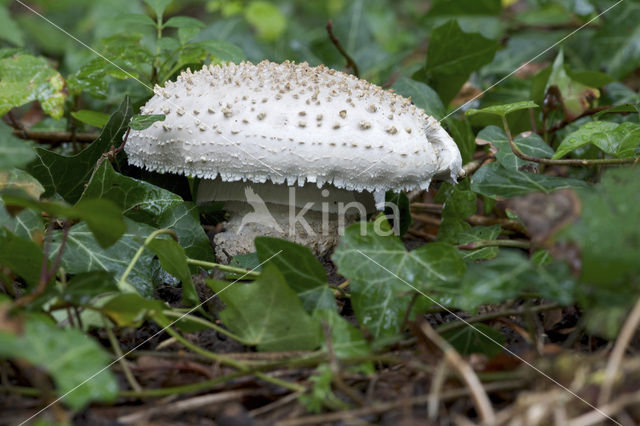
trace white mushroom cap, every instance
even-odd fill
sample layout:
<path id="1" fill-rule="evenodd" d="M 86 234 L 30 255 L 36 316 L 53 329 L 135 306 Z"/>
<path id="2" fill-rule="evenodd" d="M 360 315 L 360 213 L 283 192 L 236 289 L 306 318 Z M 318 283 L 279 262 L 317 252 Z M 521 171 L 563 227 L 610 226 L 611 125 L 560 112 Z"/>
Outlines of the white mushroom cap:
<path id="1" fill-rule="evenodd" d="M 427 189 L 433 177 L 455 181 L 461 172 L 461 157 L 456 144 L 436 120 L 405 98 L 356 77 L 321 66 L 311 68 L 307 63 L 295 64 L 287 61 L 281 64 L 264 61 L 256 65 L 249 63 L 207 66 L 194 73 L 187 69 L 173 82 L 167 82 L 164 88 L 156 86 L 154 95 L 142 109 L 142 114 L 165 114 L 167 119 L 141 131 L 131 131 L 125 148 L 130 163 L 153 171 L 178 173 L 209 179 L 219 177 L 224 181 L 271 182 L 304 185 L 307 181 L 321 186 L 326 183 L 351 190 L 376 192 Z"/>

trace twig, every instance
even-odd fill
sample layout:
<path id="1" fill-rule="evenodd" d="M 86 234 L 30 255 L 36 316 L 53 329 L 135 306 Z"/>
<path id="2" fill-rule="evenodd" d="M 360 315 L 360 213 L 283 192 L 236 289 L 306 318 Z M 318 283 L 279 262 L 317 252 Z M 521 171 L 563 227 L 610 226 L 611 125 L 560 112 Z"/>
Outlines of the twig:
<path id="1" fill-rule="evenodd" d="M 413 397 L 398 399 L 390 402 L 378 401 L 360 409 L 343 411 L 339 412 L 316 415 L 312 415 L 281 421 L 276 423 L 277 426 L 298 426 L 325 423 L 333 423 L 370 415 L 387 412 L 396 408 L 405 406 L 422 405 L 429 402 L 430 395 L 421 395 Z M 485 386 L 485 391 L 490 392 L 517 389 L 522 386 L 522 381 L 513 381 L 490 383 Z M 440 396 L 440 401 L 446 401 L 455 400 L 469 395 L 469 388 L 462 388 L 445 391 Z"/>
<path id="2" fill-rule="evenodd" d="M 248 270 L 241 268 L 231 266 L 217 263 L 204 261 L 195 259 L 187 258 L 187 263 L 191 265 L 198 266 L 209 269 L 218 269 L 223 271 L 246 275 L 245 278 L 250 277 L 258 277 L 261 273 L 258 271 Z"/>
<path id="3" fill-rule="evenodd" d="M 439 226 L 441 225 L 441 221 L 440 219 L 429 216 L 416 214 L 412 214 L 412 219 L 423 223 L 428 225 Z"/>
<path id="4" fill-rule="evenodd" d="M 482 322 L 498 318 L 513 316 L 517 316 L 525 314 L 525 309 L 512 309 L 514 310 L 498 311 L 472 317 L 463 321 L 457 321 L 449 322 L 439 327 L 438 330 L 441 334 L 455 329 L 465 327 L 472 323 Z M 529 308 L 529 311 L 533 313 L 538 313 L 559 308 L 562 307 L 558 304 L 552 303 L 551 304 L 541 305 Z"/>
<path id="5" fill-rule="evenodd" d="M 576 117 L 572 120 L 565 119 L 549 128 L 545 129 L 547 133 L 552 132 L 559 130 L 576 121 L 581 118 L 593 115 L 598 113 L 612 108 L 614 106 L 598 106 L 600 107 L 595 107 L 585 111 L 581 114 Z M 533 131 L 539 134 L 542 134 L 542 130 L 538 131 L 540 132 Z M 623 112 L 620 113 L 623 114 Z"/>
<path id="6" fill-rule="evenodd" d="M 615 345 L 607 363 L 604 380 L 602 384 L 598 402 L 598 406 L 601 407 L 609 402 L 611 395 L 614 382 L 619 375 L 619 369 L 622 362 L 627 348 L 640 322 L 640 300 L 639 298 L 624 324 L 616 341 Z"/>
<path id="7" fill-rule="evenodd" d="M 442 213 L 443 207 L 443 205 L 438 203 L 426 203 L 414 202 L 410 204 L 411 209 L 413 209 L 431 213 Z"/>
<path id="8" fill-rule="evenodd" d="M 342 377 L 342 373 L 339 362 L 334 351 L 330 328 L 324 320 L 322 326 L 328 353 L 329 355 L 329 363 L 332 375 L 332 380 L 336 387 L 342 391 L 353 401 L 359 406 L 364 406 L 364 400 L 360 394 L 345 383 Z"/>
<path id="9" fill-rule="evenodd" d="M 230 401 L 237 400 L 249 395 L 264 394 L 266 390 L 254 389 L 242 389 L 197 396 L 168 404 L 160 405 L 160 404 L 129 414 L 122 416 L 117 419 L 118 423 L 131 424 L 138 424 L 150 418 L 162 415 L 175 415 L 183 412 L 195 410 L 203 407 Z"/>
<path id="10" fill-rule="evenodd" d="M 603 422 L 603 413 L 611 417 L 628 405 L 636 404 L 640 404 L 640 392 L 633 393 L 635 394 L 618 396 L 615 402 L 599 407 L 599 411 L 592 410 L 588 413 L 567 422 L 567 426 L 589 426 Z"/>
<path id="11" fill-rule="evenodd" d="M 28 130 L 14 129 L 13 134 L 18 137 L 25 139 L 32 140 L 38 143 L 52 145 L 58 145 L 62 143 L 72 141 L 74 135 L 69 131 L 32 131 Z M 100 134 L 88 132 L 81 132 L 79 133 L 75 133 L 75 138 L 76 142 L 87 143 L 92 142 L 98 138 Z"/>
<path id="12" fill-rule="evenodd" d="M 487 247 L 510 247 L 526 249 L 530 249 L 530 241 L 518 240 L 499 239 L 497 240 L 490 240 L 476 241 L 465 244 L 458 245 L 457 248 L 461 250 L 474 250 Z"/>
<path id="13" fill-rule="evenodd" d="M 108 338 L 118 360 L 122 368 L 128 383 L 134 391 L 139 392 L 143 390 L 142 388 L 135 378 L 130 369 L 117 340 L 113 332 L 111 325 L 108 320 L 104 314 L 101 314 L 103 322 Z"/>
<path id="14" fill-rule="evenodd" d="M 419 325 L 421 332 L 430 340 L 440 348 L 450 366 L 457 371 L 469 390 L 478 412 L 484 423 L 490 425 L 495 423 L 495 413 L 492 406 L 485 389 L 472 368 L 453 347 L 432 328 L 427 321 L 422 321 Z"/>
<path id="15" fill-rule="evenodd" d="M 326 30 L 330 39 L 340 53 L 347 61 L 346 67 L 352 69 L 355 76 L 359 78 L 359 71 L 357 65 L 350 55 L 345 51 L 340 42 L 338 38 L 334 35 L 333 30 L 332 22 L 333 21 L 329 20 L 326 25 Z"/>
<path id="16" fill-rule="evenodd" d="M 628 158 L 604 159 L 552 159 L 535 157 L 523 153 L 515 143 L 513 139 L 507 123 L 506 117 L 502 116 L 503 125 L 509 141 L 509 143 L 513 153 L 518 157 L 524 160 L 552 166 L 564 165 L 568 166 L 581 167 L 595 165 L 609 166 L 613 165 L 630 164 L 640 161 L 640 157 Z"/>
<path id="17" fill-rule="evenodd" d="M 243 371 L 248 370 L 248 366 L 238 361 L 228 357 L 214 353 L 198 346 L 190 342 L 170 327 L 169 327 L 164 330 L 169 334 L 174 337 L 183 345 L 194 352 L 204 356 L 216 362 L 222 363 Z M 269 383 L 297 392 L 306 390 L 307 389 L 303 386 L 273 377 L 265 374 L 259 371 L 255 371 L 250 373 Z"/>
<path id="18" fill-rule="evenodd" d="M 430 421 L 435 423 L 437 418 L 440 402 L 440 396 L 442 392 L 442 387 L 447 376 L 448 370 L 446 361 L 442 360 L 438 365 L 431 380 L 428 405 L 427 404 L 428 418 Z"/>

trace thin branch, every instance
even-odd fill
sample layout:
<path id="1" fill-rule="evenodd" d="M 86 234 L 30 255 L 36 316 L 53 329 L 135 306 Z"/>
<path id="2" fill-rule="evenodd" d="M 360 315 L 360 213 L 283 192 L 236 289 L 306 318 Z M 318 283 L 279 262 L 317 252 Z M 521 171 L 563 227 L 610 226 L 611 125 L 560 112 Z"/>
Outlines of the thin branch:
<path id="1" fill-rule="evenodd" d="M 333 21 L 329 20 L 326 26 L 326 30 L 330 39 L 340 53 L 347 61 L 346 67 L 352 69 L 355 76 L 359 78 L 359 71 L 357 65 L 351 56 L 345 51 L 340 42 L 338 38 L 334 35 L 333 30 L 332 22 Z"/>
<path id="2" fill-rule="evenodd" d="M 444 338 L 429 325 L 427 321 L 422 321 L 419 326 L 421 332 L 441 350 L 450 366 L 457 371 L 463 381 L 467 386 L 478 412 L 484 423 L 490 425 L 495 423 L 495 413 L 487 394 L 481 382 L 471 366 L 463 358 Z"/>
<path id="3" fill-rule="evenodd" d="M 499 240 L 491 240 L 475 241 L 470 243 L 458 245 L 457 248 L 461 250 L 474 250 L 487 247 L 509 247 L 526 249 L 528 250 L 531 246 L 529 241 L 517 240 L 497 239 Z"/>
<path id="4" fill-rule="evenodd" d="M 71 142 L 74 136 L 72 132 L 68 131 L 35 131 L 14 129 L 13 134 L 18 137 L 25 139 L 32 140 L 38 143 L 51 145 L 55 146 L 65 142 Z M 79 133 L 75 133 L 75 142 L 87 143 L 92 142 L 98 138 L 100 134 L 88 132 L 83 132 Z"/>
<path id="5" fill-rule="evenodd" d="M 524 160 L 552 166 L 566 165 L 567 166 L 581 167 L 595 165 L 609 166 L 613 165 L 630 164 L 640 161 L 640 157 L 630 158 L 604 159 L 553 159 L 541 158 L 528 155 L 522 152 L 518 146 L 514 142 L 505 117 L 503 115 L 502 119 L 504 128 L 507 135 L 512 152 L 518 157 Z"/>
<path id="6" fill-rule="evenodd" d="M 620 366 L 623 360 L 627 348 L 640 323 L 640 300 L 639 298 L 624 324 L 616 341 L 615 345 L 607 363 L 604 380 L 602 386 L 597 406 L 601 407 L 608 403 L 611 396 L 612 390 L 615 380 L 619 377 L 620 371 Z"/>

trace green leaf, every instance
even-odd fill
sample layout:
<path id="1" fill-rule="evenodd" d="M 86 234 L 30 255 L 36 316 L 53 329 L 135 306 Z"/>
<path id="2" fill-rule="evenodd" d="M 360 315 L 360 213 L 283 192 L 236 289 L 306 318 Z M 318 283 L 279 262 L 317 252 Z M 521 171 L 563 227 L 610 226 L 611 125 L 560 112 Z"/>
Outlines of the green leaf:
<path id="1" fill-rule="evenodd" d="M 7 41 L 17 46 L 22 47 L 24 43 L 24 35 L 21 28 L 11 17 L 5 5 L 1 5 L 0 8 L 0 39 Z"/>
<path id="2" fill-rule="evenodd" d="M 255 242 L 259 263 L 267 261 L 278 269 L 285 279 L 287 284 L 299 297 L 305 310 L 310 313 L 320 309 L 337 310 L 334 297 L 328 285 L 327 274 L 322 264 L 318 261 L 309 248 L 298 244 L 281 239 L 266 237 L 256 237 Z"/>
<path id="3" fill-rule="evenodd" d="M 594 119 L 598 120 L 602 115 L 612 113 L 623 113 L 621 112 L 640 113 L 640 104 L 637 105 L 633 104 L 623 104 L 621 105 L 615 106 L 608 109 L 603 110 L 593 115 Z"/>
<path id="4" fill-rule="evenodd" d="M 194 285 L 192 281 L 190 269 L 187 263 L 184 249 L 178 243 L 172 239 L 165 239 L 155 238 L 146 246 L 157 255 L 163 268 L 170 274 L 177 278 L 182 282 L 183 298 L 183 304 L 188 305 L 195 305 L 200 301 Z"/>
<path id="5" fill-rule="evenodd" d="M 34 159 L 35 155 L 32 142 L 27 140 L 23 140 L 14 136 L 11 128 L 3 122 L 0 122 L 0 171 L 9 169 L 13 167 L 21 167 Z"/>
<path id="6" fill-rule="evenodd" d="M 118 293 L 119 290 L 111 273 L 104 271 L 90 271 L 92 272 L 81 273 L 74 276 L 69 281 L 64 288 L 61 297 L 65 302 L 81 305 L 88 304 L 93 299 L 99 296 L 111 293 Z"/>
<path id="7" fill-rule="evenodd" d="M 495 126 L 489 126 L 478 132 L 477 139 L 491 143 L 497 149 L 496 158 L 499 163 L 505 168 L 509 170 L 517 171 L 525 165 L 535 163 L 526 161 L 516 156 L 511 149 L 507 136 L 503 130 Z M 524 153 L 531 156 L 542 158 L 550 158 L 554 153 L 553 149 L 548 145 L 544 141 L 540 136 L 534 133 L 528 133 L 516 136 L 514 142 L 520 149 Z"/>
<path id="8" fill-rule="evenodd" d="M 118 382 L 110 370 L 106 368 L 111 360 L 110 356 L 92 339 L 79 330 L 59 328 L 43 316 L 30 315 L 25 321 L 24 332 L 19 336 L 0 330 L 0 356 L 24 360 L 47 371 L 51 376 L 56 385 L 58 394 L 64 395 L 63 401 L 74 410 L 79 410 L 92 401 L 114 402 L 119 390 Z"/>
<path id="9" fill-rule="evenodd" d="M 583 181 L 574 179 L 557 177 L 534 173 L 509 170 L 496 163 L 486 164 L 474 174 L 471 188 L 474 192 L 494 198 L 509 198 L 534 192 L 540 192 L 549 193 L 555 190 L 565 188 L 576 188 L 589 186 Z"/>
<path id="10" fill-rule="evenodd" d="M 127 14 L 123 14 L 117 17 L 120 22 L 135 26 L 139 26 L 143 27 L 145 26 L 156 27 L 156 22 L 152 19 L 149 16 L 137 13 L 129 13 Z"/>
<path id="11" fill-rule="evenodd" d="M 241 49 L 235 45 L 226 41 L 220 40 L 205 40 L 189 44 L 203 48 L 218 60 L 213 62 L 217 62 L 221 61 L 238 63 L 247 58 Z"/>
<path id="12" fill-rule="evenodd" d="M 496 240 L 502 231 L 500 225 L 494 225 L 492 226 L 477 226 L 460 232 L 456 234 L 456 244 L 467 244 L 480 241 L 491 241 Z M 466 250 L 461 252 L 462 256 L 465 261 L 485 259 L 490 259 L 494 258 L 498 255 L 499 249 L 498 247 L 485 247 L 475 250 Z"/>
<path id="13" fill-rule="evenodd" d="M 269 2 L 260 0 L 249 2 L 244 11 L 245 19 L 255 28 L 259 36 L 265 40 L 272 41 L 276 39 L 285 31 L 287 23 L 286 18 L 282 13 L 277 6 Z"/>
<path id="14" fill-rule="evenodd" d="M 102 57 L 95 58 L 86 63 L 77 71 L 68 77 L 68 87 L 70 92 L 74 94 L 86 93 L 100 99 L 106 99 L 108 93 L 109 77 L 124 80 L 132 78 L 143 79 L 142 75 L 151 73 L 150 65 L 153 61 L 154 55 L 141 43 L 142 35 L 138 34 L 126 34 L 122 33 L 102 40 L 103 47 L 100 52 Z M 137 82 L 135 86 L 138 90 L 141 82 Z M 144 83 L 148 85 L 150 91 L 150 84 Z"/>
<path id="15" fill-rule="evenodd" d="M 150 6 L 155 13 L 157 18 L 161 18 L 163 15 L 166 8 L 171 4 L 172 0 L 144 0 L 145 3 Z"/>
<path id="16" fill-rule="evenodd" d="M 204 23 L 197 19 L 191 17 L 183 16 L 174 16 L 167 20 L 163 25 L 163 27 L 185 28 L 190 27 L 202 28 L 205 26 Z"/>
<path id="17" fill-rule="evenodd" d="M 439 240 L 447 243 L 454 244 L 458 244 L 458 234 L 468 231 L 471 227 L 464 219 L 474 214 L 477 209 L 477 196 L 470 188 L 469 179 L 464 179 L 459 184 L 455 185 L 448 183 L 442 184 L 435 200 L 443 203 L 442 220 L 441 224 L 438 230 L 438 236 Z"/>
<path id="18" fill-rule="evenodd" d="M 640 4 L 633 2 L 622 2 L 604 15 L 603 25 L 590 41 L 594 48 L 594 54 L 590 62 L 596 66 L 604 66 L 613 77 L 621 80 L 635 69 L 640 62 L 640 27 L 636 24 L 640 19 Z"/>
<path id="19" fill-rule="evenodd" d="M 557 264 L 541 266 L 534 265 L 522 252 L 511 249 L 502 249 L 497 257 L 492 260 L 478 263 L 474 262 L 470 263 L 462 280 L 456 283 L 444 283 L 439 289 L 441 293 L 440 299 L 458 308 L 469 311 L 474 311 L 479 307 L 486 304 L 498 304 L 518 297 L 525 292 L 539 293 L 542 297 L 564 304 L 573 303 L 574 281 L 568 268 L 564 265 Z"/>
<path id="20" fill-rule="evenodd" d="M 370 348 L 368 343 L 361 331 L 341 316 L 335 310 L 329 309 L 320 309 L 313 312 L 313 317 L 322 322 L 329 327 L 334 356 L 339 359 L 366 355 L 370 353 Z M 322 349 L 327 351 L 327 343 L 323 339 Z"/>
<path id="21" fill-rule="evenodd" d="M 613 146 L 617 147 L 615 155 L 620 158 L 634 157 L 640 155 L 638 148 L 640 145 L 640 123 L 625 122 L 620 124 L 621 125 L 614 129 L 611 136 L 615 141 Z"/>
<path id="22" fill-rule="evenodd" d="M 120 209 L 110 201 L 101 199 L 84 199 L 80 201 L 74 206 L 69 206 L 61 202 L 47 201 L 36 201 L 23 194 L 6 193 L 2 195 L 5 205 L 10 206 L 25 207 L 48 213 L 52 216 L 74 220 L 84 220 L 100 245 L 103 249 L 113 244 L 118 240 L 125 230 L 125 226 Z"/>
<path id="23" fill-rule="evenodd" d="M 592 121 L 584 124 L 577 130 L 566 136 L 561 142 L 552 158 L 555 159 L 561 158 L 570 152 L 582 146 L 589 144 L 595 144 L 595 136 L 601 133 L 606 134 L 610 133 L 620 125 L 618 123 L 602 121 Z"/>
<path id="24" fill-rule="evenodd" d="M 582 268 L 581 277 L 585 282 L 603 287 L 619 288 L 622 297 L 628 298 L 629 294 L 637 290 L 640 271 L 640 230 L 636 219 L 640 217 L 640 169 L 632 168 L 609 169 L 599 184 L 592 188 L 578 191 L 582 204 L 581 219 L 570 227 L 565 237 L 578 244 Z"/>
<path id="25" fill-rule="evenodd" d="M 148 235 L 156 229 L 124 218 L 128 229 L 115 244 L 107 248 L 101 248 L 94 239 L 86 223 L 82 222 L 73 226 L 69 231 L 67 243 L 62 259 L 62 263 L 67 273 L 74 275 L 80 273 L 100 270 L 109 272 L 118 278 L 123 274 L 133 257 Z M 138 261 L 126 280 L 132 285 L 144 296 L 151 297 L 153 293 L 153 266 L 154 254 L 148 250 L 144 250 Z M 56 253 L 60 246 L 63 231 L 56 231 L 52 233 L 51 255 Z"/>
<path id="26" fill-rule="evenodd" d="M 145 319 L 152 318 L 162 326 L 170 323 L 161 311 L 168 308 L 165 303 L 159 300 L 147 299 L 135 293 L 128 293 L 124 294 L 119 294 L 112 298 L 100 308 L 103 312 L 120 327 L 139 327 Z"/>
<path id="27" fill-rule="evenodd" d="M 200 223 L 199 216 L 199 210 L 195 203 L 189 202 L 184 202 L 171 207 L 157 216 L 157 228 L 168 228 L 174 230 L 178 237 L 178 241 L 180 245 L 185 251 L 188 257 L 208 261 L 213 261 L 214 259 L 210 241 Z"/>
<path id="28" fill-rule="evenodd" d="M 424 109 L 427 114 L 433 116 L 439 121 L 446 113 L 445 107 L 435 91 L 425 83 L 402 76 L 392 86 L 395 91 L 399 94 L 406 97 L 411 97 L 414 104 L 420 108 Z"/>
<path id="29" fill-rule="evenodd" d="M 441 333 L 442 337 L 446 339 L 461 355 L 466 356 L 476 353 L 483 354 L 489 358 L 493 358 L 500 353 L 505 342 L 505 338 L 503 334 L 497 330 L 484 324 L 475 324 L 472 326 L 466 326 Z"/>
<path id="30" fill-rule="evenodd" d="M 434 29 L 431 36 L 424 72 L 427 78 L 427 83 L 436 90 L 444 104 L 448 104 L 455 96 L 461 87 L 468 79 L 472 72 L 491 62 L 495 53 L 499 47 L 498 43 L 477 33 L 464 33 L 455 20 L 451 20 L 446 23 Z"/>
<path id="31" fill-rule="evenodd" d="M 589 106 L 592 100 L 599 98 L 600 94 L 598 89 L 590 87 L 572 79 L 565 69 L 563 52 L 561 50 L 558 54 L 552 66 L 552 70 L 547 83 L 546 90 L 555 85 L 559 90 L 562 97 L 562 103 L 565 117 L 569 120 L 574 120 L 591 107 Z"/>
<path id="32" fill-rule="evenodd" d="M 376 338 L 395 335 L 400 329 L 415 290 L 427 292 L 438 282 L 457 281 L 464 274 L 465 266 L 459 253 L 453 246 L 443 243 L 430 243 L 409 253 L 397 237 L 388 233 L 391 229 L 387 226 L 382 231 L 388 232 L 386 236 L 379 235 L 381 229 L 376 229 L 376 224 L 363 222 L 347 228 L 332 258 L 338 268 L 338 272 L 350 280 L 352 306 L 359 321 Z"/>
<path id="33" fill-rule="evenodd" d="M 131 119 L 129 123 L 129 127 L 133 130 L 143 130 L 148 128 L 157 121 L 164 121 L 166 117 L 164 114 L 143 115 L 135 114 Z"/>
<path id="34" fill-rule="evenodd" d="M 41 247 L 30 239 L 17 236 L 5 228 L 0 227 L 0 265 L 7 267 L 16 274 L 24 279 L 30 288 L 37 286 L 40 276 L 40 266 L 42 262 L 43 254 Z"/>
<path id="35" fill-rule="evenodd" d="M 475 149 L 476 151 L 475 137 L 474 133 L 468 120 L 461 120 L 454 117 L 449 117 L 444 122 L 446 125 L 449 133 L 456 143 L 460 151 L 462 159 L 462 164 L 465 164 L 472 160 Z"/>
<path id="36" fill-rule="evenodd" d="M 157 225 L 158 216 L 164 213 L 172 207 L 183 203 L 182 198 L 166 190 L 146 182 L 119 174 L 113 168 L 110 162 L 103 161 L 86 188 L 83 199 L 92 198 L 99 198 L 112 201 L 121 208 L 124 215 L 134 220 L 153 226 Z"/>
<path id="37" fill-rule="evenodd" d="M 322 340 L 320 325 L 304 309 L 297 295 L 287 284 L 284 277 L 275 266 L 267 263 L 264 267 L 259 278 L 249 283 L 231 283 L 213 280 L 205 281 L 224 303 L 227 307 L 218 314 L 224 325 L 236 334 L 262 351 L 276 351 L 309 350 L 317 348 Z"/>
<path id="38" fill-rule="evenodd" d="M 84 185 L 89 179 L 96 165 L 102 154 L 108 151 L 111 146 L 119 146 L 133 112 L 133 109 L 127 96 L 111 116 L 110 120 L 103 129 L 99 138 L 78 154 L 73 156 L 65 156 L 58 153 L 40 148 L 36 148 L 36 160 L 27 166 L 27 171 L 41 182 L 45 189 L 44 197 L 49 197 L 55 193 L 60 194 L 67 202 L 74 203 L 80 198 L 84 189 Z"/>
<path id="39" fill-rule="evenodd" d="M 64 111 L 64 103 L 66 96 L 64 89 L 64 79 L 56 70 L 52 69 L 46 59 L 25 54 L 19 53 L 12 56 L 0 59 L 0 116 L 4 115 L 13 108 L 20 106 L 35 100 L 39 101 L 44 112 L 57 119 L 61 117 Z"/>
<path id="40" fill-rule="evenodd" d="M 522 101 L 508 104 L 491 106 L 480 109 L 470 109 L 465 112 L 466 115 L 474 115 L 479 113 L 483 113 L 496 115 L 504 117 L 509 113 L 525 109 L 533 108 L 537 108 L 539 106 L 532 101 Z"/>
<path id="41" fill-rule="evenodd" d="M 387 219 L 399 220 L 399 225 L 397 228 L 399 232 L 398 236 L 403 236 L 408 230 L 412 222 L 410 207 L 410 202 L 405 193 L 401 192 L 395 193 L 391 191 L 387 191 L 385 195 L 385 209 L 384 213 L 387 217 Z M 395 225 L 392 221 L 390 224 L 395 228 Z"/>
<path id="42" fill-rule="evenodd" d="M 107 114 L 101 112 L 88 110 L 78 110 L 80 111 L 71 112 L 72 117 L 83 123 L 90 125 L 95 127 L 102 128 L 106 125 L 109 120 L 110 116 Z"/>

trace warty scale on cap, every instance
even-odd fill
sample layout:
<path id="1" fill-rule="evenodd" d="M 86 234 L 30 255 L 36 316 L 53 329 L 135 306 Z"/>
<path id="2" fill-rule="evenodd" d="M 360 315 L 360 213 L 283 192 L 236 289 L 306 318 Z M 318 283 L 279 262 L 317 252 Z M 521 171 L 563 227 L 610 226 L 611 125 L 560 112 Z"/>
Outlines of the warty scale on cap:
<path id="1" fill-rule="evenodd" d="M 462 172 L 460 153 L 454 141 L 435 119 L 403 97 L 354 76 L 322 66 L 312 67 L 305 63 L 295 64 L 288 61 L 281 64 L 264 61 L 256 65 L 247 63 L 205 66 L 198 72 L 184 71 L 176 80 L 154 88 L 155 94 L 142 109 L 142 114 L 166 114 L 166 119 L 140 131 L 131 131 L 125 147 L 130 163 L 153 171 L 177 173 L 209 179 L 219 176 L 225 181 L 271 182 L 303 185 L 313 181 L 320 187 L 327 182 L 339 188 L 371 192 L 427 189 L 433 177 L 454 182 Z"/>

